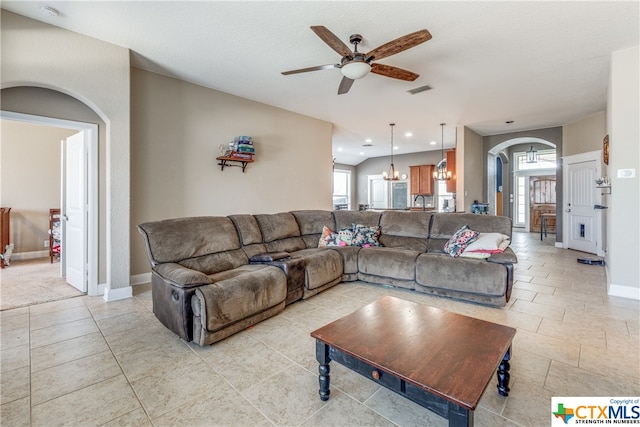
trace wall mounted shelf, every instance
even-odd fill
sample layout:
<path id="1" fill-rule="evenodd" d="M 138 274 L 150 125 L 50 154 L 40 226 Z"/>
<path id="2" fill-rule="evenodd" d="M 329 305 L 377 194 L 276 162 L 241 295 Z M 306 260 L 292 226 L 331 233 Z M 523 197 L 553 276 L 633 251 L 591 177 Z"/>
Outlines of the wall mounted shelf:
<path id="1" fill-rule="evenodd" d="M 244 174 L 246 167 L 248 163 L 251 163 L 255 160 L 251 159 L 241 159 L 229 157 L 221 156 L 216 159 L 221 162 L 217 164 L 221 166 L 221 171 L 223 171 L 225 166 L 232 167 L 241 167 Z M 234 163 L 241 163 L 241 165 L 233 164 Z"/>
<path id="2" fill-rule="evenodd" d="M 603 195 L 611 195 L 611 185 L 598 185 L 596 188 L 604 189 L 605 191 L 605 192 L 600 193 Z M 608 192 L 606 192 L 607 188 L 608 190 Z"/>

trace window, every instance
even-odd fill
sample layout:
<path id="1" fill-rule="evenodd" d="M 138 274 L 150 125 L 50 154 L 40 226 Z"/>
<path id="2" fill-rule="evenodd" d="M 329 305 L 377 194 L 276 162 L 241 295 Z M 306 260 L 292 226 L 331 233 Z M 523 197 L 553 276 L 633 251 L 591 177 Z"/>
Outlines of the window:
<path id="1" fill-rule="evenodd" d="M 351 190 L 350 192 L 351 173 L 349 170 L 339 170 L 335 169 L 333 175 L 333 204 L 335 210 L 350 209 Z"/>

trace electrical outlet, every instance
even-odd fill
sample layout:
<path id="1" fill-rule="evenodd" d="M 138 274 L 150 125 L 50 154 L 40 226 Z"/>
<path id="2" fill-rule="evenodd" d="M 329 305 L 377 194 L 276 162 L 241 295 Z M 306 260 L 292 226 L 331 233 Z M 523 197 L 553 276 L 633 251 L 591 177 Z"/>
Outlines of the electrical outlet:
<path id="1" fill-rule="evenodd" d="M 49 243 L 50 243 L 48 239 L 46 240 L 44 240 L 44 247 L 48 247 L 47 248 L 49 247 Z"/>

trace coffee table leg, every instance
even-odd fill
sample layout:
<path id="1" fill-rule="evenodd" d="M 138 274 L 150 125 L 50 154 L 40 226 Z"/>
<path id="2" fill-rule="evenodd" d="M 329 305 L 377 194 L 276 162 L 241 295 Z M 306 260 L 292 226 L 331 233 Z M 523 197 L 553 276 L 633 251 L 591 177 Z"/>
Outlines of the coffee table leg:
<path id="1" fill-rule="evenodd" d="M 505 354 L 502 361 L 499 366 L 497 373 L 498 381 L 498 386 L 497 384 L 498 391 L 501 396 L 508 396 L 510 390 L 509 386 L 510 376 L 509 372 L 510 368 L 510 364 L 509 361 L 511 357 L 511 346 Z"/>
<path id="2" fill-rule="evenodd" d="M 316 341 L 316 358 L 319 364 L 319 393 L 321 401 L 328 401 L 330 394 L 330 368 L 329 364 L 331 360 L 329 356 L 329 346 L 319 341 Z"/>

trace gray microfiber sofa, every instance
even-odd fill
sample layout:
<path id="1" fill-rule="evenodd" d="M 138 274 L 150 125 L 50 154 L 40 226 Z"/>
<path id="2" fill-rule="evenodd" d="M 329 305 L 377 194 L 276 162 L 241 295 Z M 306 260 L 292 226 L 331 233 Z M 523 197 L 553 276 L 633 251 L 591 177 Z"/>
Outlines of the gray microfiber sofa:
<path id="1" fill-rule="evenodd" d="M 271 214 L 178 218 L 144 223 L 137 226 L 144 238 L 152 270 L 152 293 L 154 314 L 165 326 L 187 341 L 193 341 L 200 345 L 211 344 L 282 311 L 286 305 L 312 296 L 339 283 L 359 280 L 374 284 L 391 286 L 498 307 L 503 306 L 509 300 L 513 281 L 513 264 L 518 261 L 511 247 L 486 259 L 455 258 L 444 252 L 444 244 L 463 225 L 482 233 L 497 232 L 511 237 L 511 218 L 485 215 L 392 211 L 341 211 L 304 210 Z M 354 225 L 380 226 L 380 247 L 318 247 L 324 226 L 334 231 Z"/>

